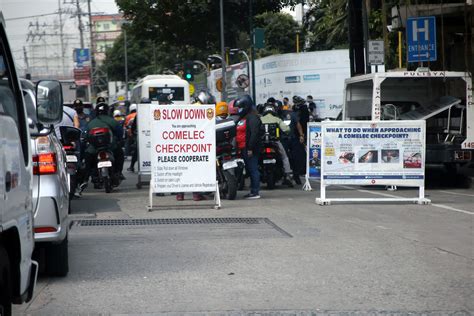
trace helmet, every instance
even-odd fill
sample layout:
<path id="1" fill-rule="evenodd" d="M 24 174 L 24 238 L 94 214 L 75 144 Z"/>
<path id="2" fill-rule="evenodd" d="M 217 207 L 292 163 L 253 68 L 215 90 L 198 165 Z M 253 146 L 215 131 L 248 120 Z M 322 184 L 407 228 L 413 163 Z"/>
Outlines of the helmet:
<path id="1" fill-rule="evenodd" d="M 118 116 L 122 116 L 122 115 L 121 111 L 117 109 L 118 110 L 114 110 L 113 115 L 114 117 Z"/>
<path id="2" fill-rule="evenodd" d="M 252 98 L 248 95 L 245 95 L 235 100 L 234 107 L 237 107 L 239 115 L 242 117 L 249 113 L 252 109 L 254 105 Z"/>
<path id="3" fill-rule="evenodd" d="M 216 100 L 214 96 L 213 96 L 208 92 L 204 90 L 201 90 L 198 94 L 196 98 L 196 102 L 198 102 L 202 104 L 215 104 L 216 102 Z"/>
<path id="4" fill-rule="evenodd" d="M 79 106 L 83 106 L 83 104 L 82 100 L 78 99 L 76 99 L 73 103 L 74 107 Z"/>
<path id="5" fill-rule="evenodd" d="M 97 115 L 108 115 L 109 113 L 109 107 L 107 103 L 102 102 L 97 104 L 95 110 Z"/>
<path id="6" fill-rule="evenodd" d="M 130 113 L 134 111 L 137 111 L 137 105 L 135 104 L 131 104 L 129 108 L 129 111 Z"/>
<path id="7" fill-rule="evenodd" d="M 304 99 L 301 97 L 296 95 L 294 96 L 293 97 L 293 104 L 296 105 L 300 105 L 305 103 L 306 102 L 305 99 Z"/>
<path id="8" fill-rule="evenodd" d="M 277 116 L 276 110 L 274 106 L 268 103 L 267 103 L 263 110 L 263 116 L 268 115 L 266 114 L 270 114 L 274 116 Z"/>
<path id="9" fill-rule="evenodd" d="M 228 111 L 230 115 L 234 115 L 238 114 L 238 108 L 234 106 L 235 104 L 235 100 L 233 100 L 229 102 L 228 107 Z"/>
<path id="10" fill-rule="evenodd" d="M 216 104 L 215 111 L 216 111 L 215 115 L 218 116 L 227 116 L 229 114 L 228 107 L 226 102 L 219 102 Z"/>
<path id="11" fill-rule="evenodd" d="M 269 104 L 275 104 L 276 102 L 275 98 L 271 97 L 269 98 L 268 98 L 266 103 Z"/>
<path id="12" fill-rule="evenodd" d="M 96 104 L 105 103 L 106 103 L 106 101 L 104 97 L 98 97 L 96 100 Z"/>

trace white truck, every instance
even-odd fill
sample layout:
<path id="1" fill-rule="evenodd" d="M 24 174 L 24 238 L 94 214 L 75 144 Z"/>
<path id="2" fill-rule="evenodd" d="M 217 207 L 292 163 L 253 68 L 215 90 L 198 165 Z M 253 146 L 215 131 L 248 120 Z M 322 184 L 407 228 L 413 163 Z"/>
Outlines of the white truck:
<path id="1" fill-rule="evenodd" d="M 32 297 L 38 270 L 38 264 L 31 259 L 35 241 L 33 231 L 32 174 L 32 161 L 30 143 L 29 125 L 26 114 L 26 108 L 19 80 L 6 35 L 5 25 L 2 13 L 0 11 L 0 315 L 11 315 L 12 310 L 11 303 L 19 304 L 29 301 Z M 37 106 L 38 121 L 45 126 L 49 126 L 54 123 L 60 121 L 62 114 L 62 100 L 61 85 L 57 82 L 48 81 L 49 92 L 46 97 L 37 100 Z M 43 83 L 39 82 L 36 89 L 41 89 Z"/>
<path id="2" fill-rule="evenodd" d="M 450 172 L 456 172 L 460 166 L 470 165 L 474 167 L 474 109 L 472 89 L 472 75 L 467 72 L 433 71 L 424 68 L 413 71 L 398 71 L 369 74 L 346 79 L 345 83 L 344 100 L 342 115 L 342 120 L 426 120 L 426 166 L 443 166 Z"/>

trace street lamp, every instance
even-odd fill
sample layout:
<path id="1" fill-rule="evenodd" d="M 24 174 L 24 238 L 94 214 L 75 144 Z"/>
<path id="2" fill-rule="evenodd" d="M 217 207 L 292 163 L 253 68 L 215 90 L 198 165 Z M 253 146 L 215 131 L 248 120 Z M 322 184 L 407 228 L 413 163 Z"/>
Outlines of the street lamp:
<path id="1" fill-rule="evenodd" d="M 127 35 L 126 28 L 123 28 L 124 25 L 128 25 L 131 23 L 130 22 L 123 20 L 125 21 L 122 21 L 121 25 L 124 37 L 124 56 L 125 76 L 125 100 L 128 101 L 129 90 L 128 83 L 128 60 L 127 41 Z"/>

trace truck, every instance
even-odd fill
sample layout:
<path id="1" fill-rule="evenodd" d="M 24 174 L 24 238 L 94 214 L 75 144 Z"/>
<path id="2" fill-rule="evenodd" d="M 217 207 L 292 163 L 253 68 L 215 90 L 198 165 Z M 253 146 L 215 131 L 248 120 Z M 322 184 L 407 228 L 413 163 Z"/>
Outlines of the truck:
<path id="1" fill-rule="evenodd" d="M 32 189 L 33 179 L 32 174 L 33 170 L 32 151 L 30 147 L 30 134 L 26 108 L 19 80 L 6 34 L 6 28 L 2 13 L 0 12 L 0 176 L 0 315 L 11 315 L 12 309 L 12 303 L 19 304 L 27 302 L 32 298 L 38 271 L 38 263 L 31 259 L 35 243 L 33 225 L 33 196 Z M 41 94 L 44 98 L 37 98 L 37 111 L 38 121 L 46 127 L 60 121 L 62 114 L 62 97 L 60 82 L 48 81 L 38 83 L 36 89 L 48 92 Z M 50 126 L 45 133 L 53 131 Z"/>
<path id="2" fill-rule="evenodd" d="M 342 113 L 342 120 L 426 120 L 426 168 L 441 167 L 452 174 L 456 174 L 463 167 L 474 167 L 474 109 L 472 91 L 472 76 L 469 72 L 435 71 L 425 68 L 419 68 L 413 71 L 403 70 L 368 74 L 354 77 L 345 80 L 344 98 Z"/>

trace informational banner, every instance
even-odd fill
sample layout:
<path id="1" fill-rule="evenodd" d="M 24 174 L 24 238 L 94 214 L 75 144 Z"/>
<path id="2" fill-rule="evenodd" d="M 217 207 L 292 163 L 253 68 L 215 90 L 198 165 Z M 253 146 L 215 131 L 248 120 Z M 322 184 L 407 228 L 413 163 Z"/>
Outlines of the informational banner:
<path id="1" fill-rule="evenodd" d="M 320 171 L 321 167 L 321 123 L 308 123 L 308 140 L 307 161 L 308 159 L 307 166 L 307 172 L 308 178 L 313 179 L 320 179 L 321 175 Z"/>
<path id="2" fill-rule="evenodd" d="M 154 193 L 187 192 L 208 192 L 216 190 L 216 159 L 215 136 L 215 111 L 213 105 L 159 105 L 153 104 L 149 114 L 152 118 L 151 123 L 151 147 L 150 152 L 152 173 L 151 188 Z"/>
<path id="3" fill-rule="evenodd" d="M 400 121 L 332 121 L 322 122 L 321 165 L 321 172 L 324 185 L 342 184 L 357 185 L 377 185 L 424 186 L 425 160 L 425 121 L 421 120 L 415 121 Z"/>
<path id="4" fill-rule="evenodd" d="M 137 117 L 136 115 L 137 123 L 138 151 L 138 158 L 139 170 L 140 174 L 150 174 L 151 170 L 150 150 L 151 146 L 151 122 L 150 118 L 151 104 L 149 103 L 137 104 Z"/>

